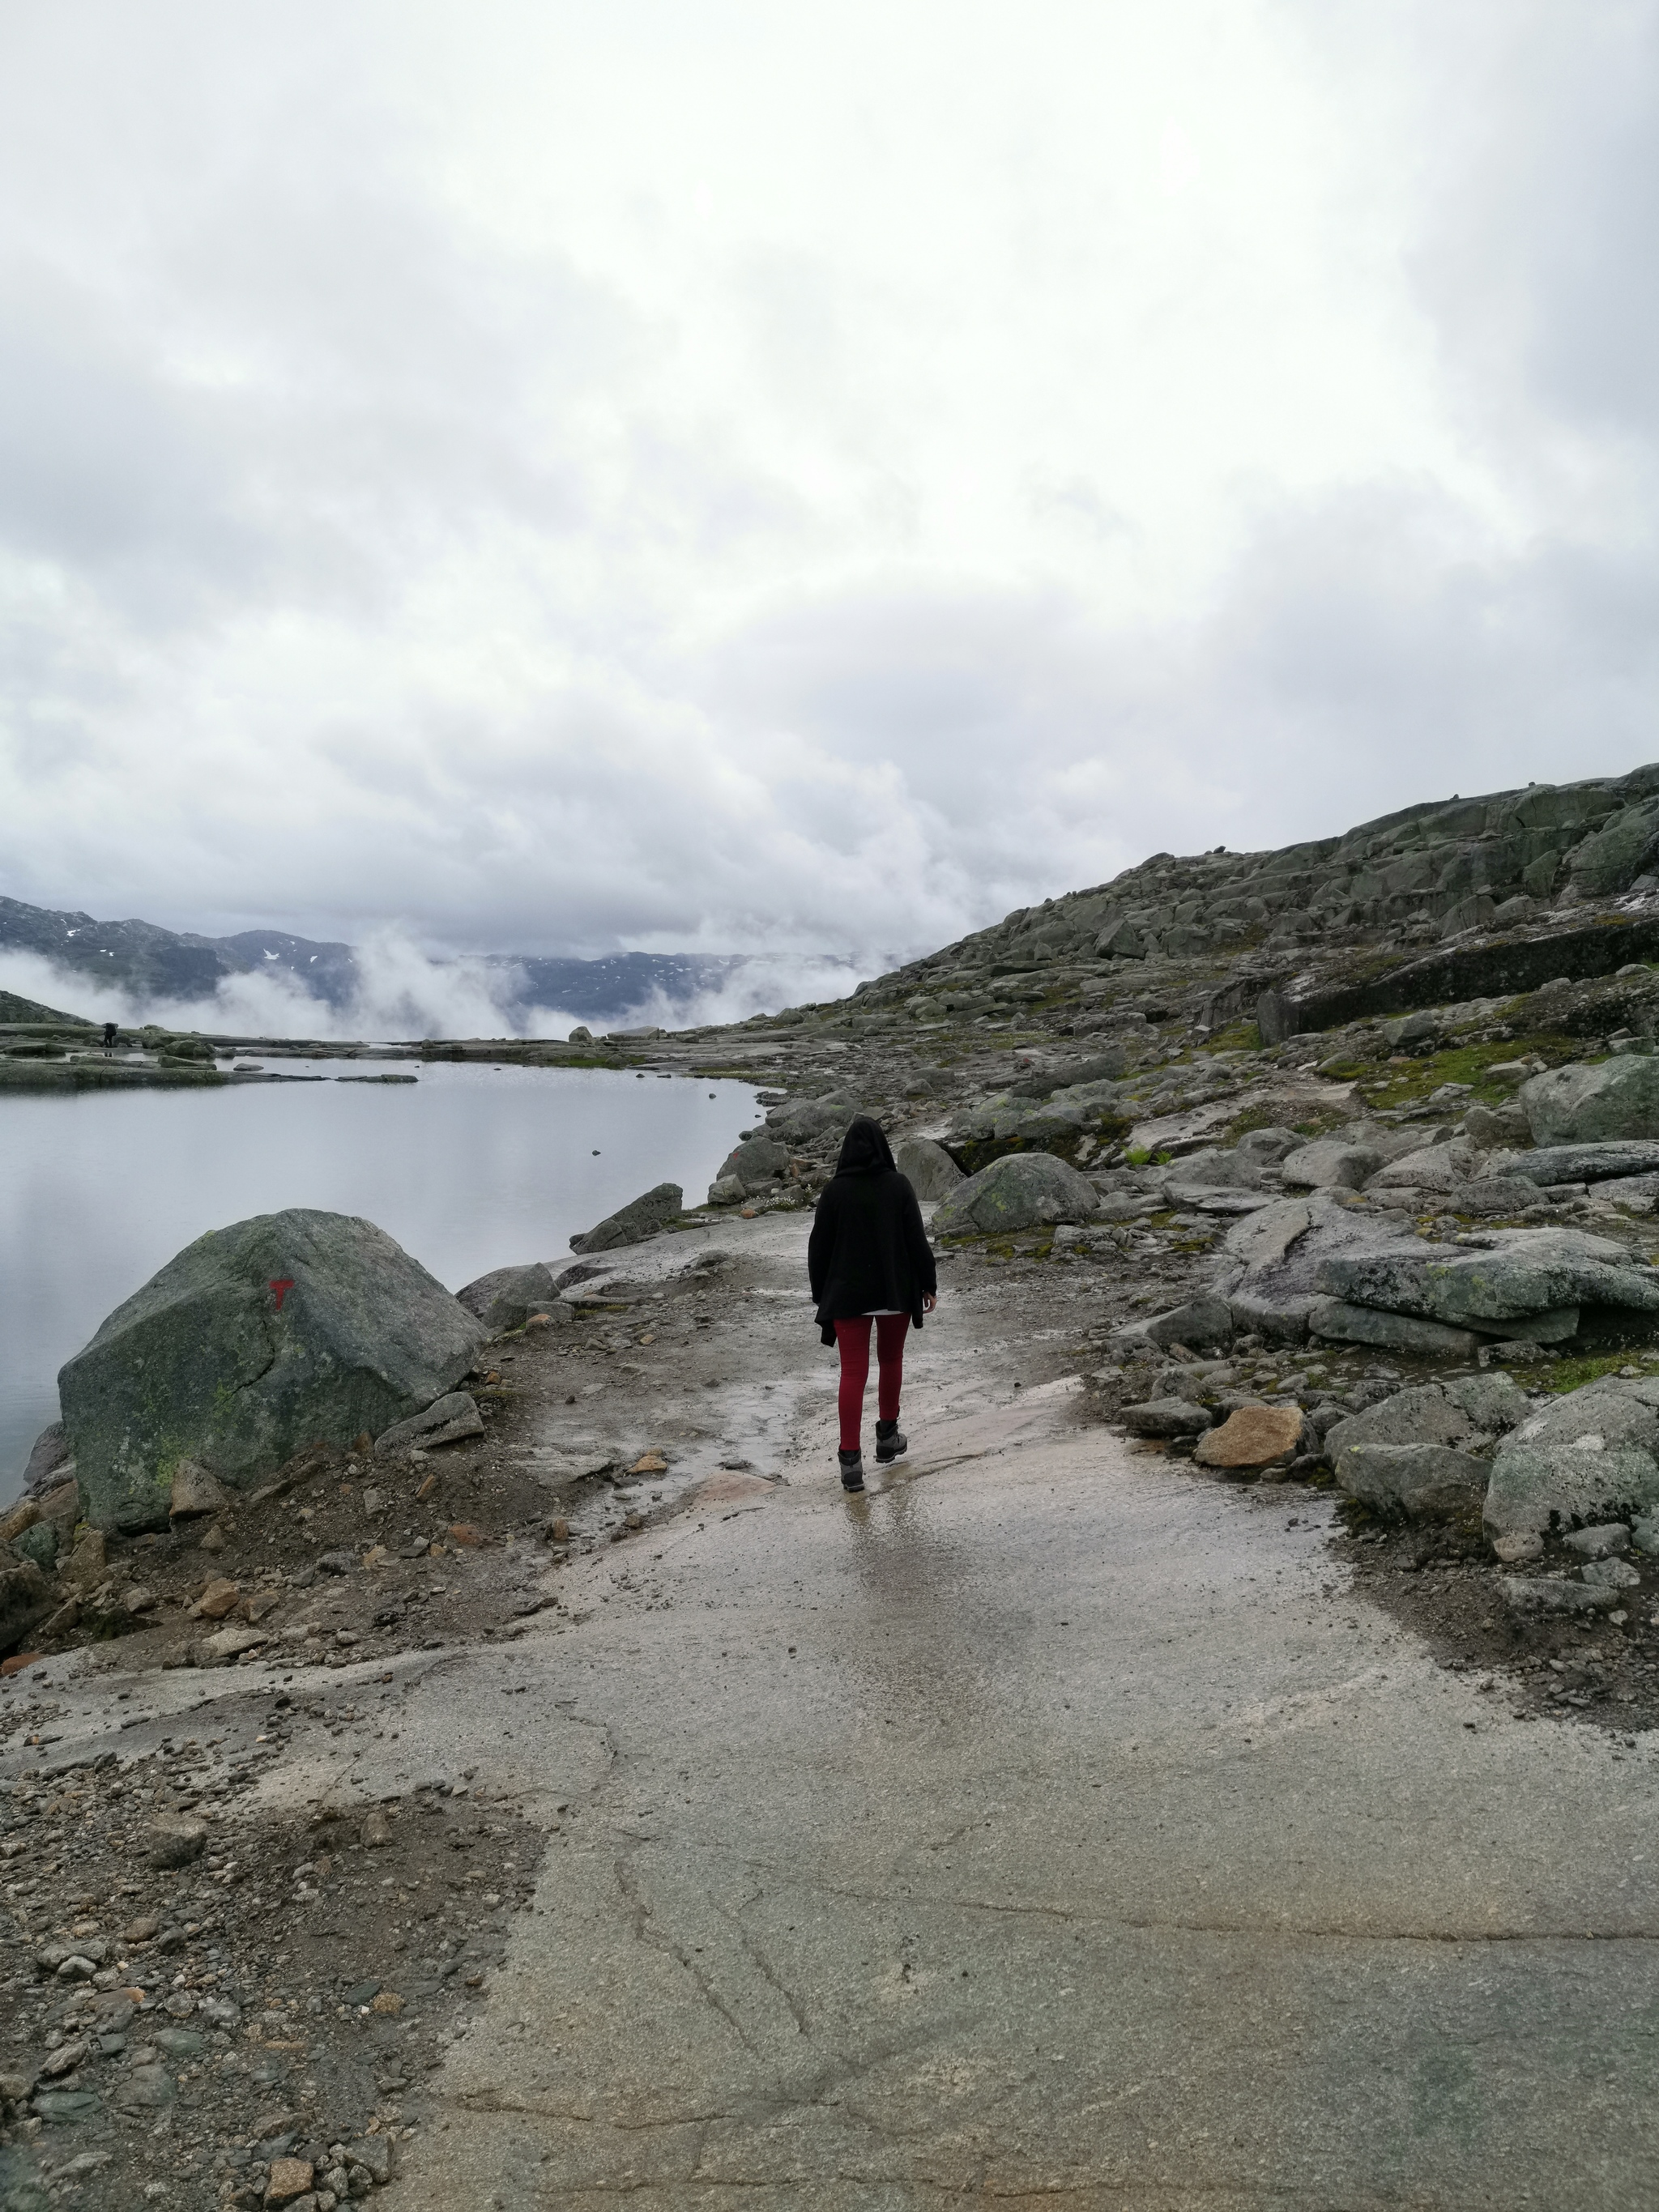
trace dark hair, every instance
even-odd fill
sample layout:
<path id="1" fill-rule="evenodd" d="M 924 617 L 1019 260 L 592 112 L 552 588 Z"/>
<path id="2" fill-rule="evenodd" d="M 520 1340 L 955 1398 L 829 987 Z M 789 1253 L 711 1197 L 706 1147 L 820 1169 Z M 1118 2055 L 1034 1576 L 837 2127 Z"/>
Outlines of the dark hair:
<path id="1" fill-rule="evenodd" d="M 870 1116 L 860 1115 L 852 1121 L 845 1134 L 836 1168 L 836 1175 L 874 1174 L 894 1170 L 896 1165 L 886 1136 L 879 1123 Z"/>

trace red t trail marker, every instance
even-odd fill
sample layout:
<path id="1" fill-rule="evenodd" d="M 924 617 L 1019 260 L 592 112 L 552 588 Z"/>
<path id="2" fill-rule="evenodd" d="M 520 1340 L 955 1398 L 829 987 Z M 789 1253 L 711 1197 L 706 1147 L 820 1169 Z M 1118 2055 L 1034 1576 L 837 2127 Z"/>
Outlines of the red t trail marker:
<path id="1" fill-rule="evenodd" d="M 287 1292 L 295 1286 L 295 1279 L 270 1279 L 269 1286 L 275 1291 L 276 1311 L 281 1312 Z"/>

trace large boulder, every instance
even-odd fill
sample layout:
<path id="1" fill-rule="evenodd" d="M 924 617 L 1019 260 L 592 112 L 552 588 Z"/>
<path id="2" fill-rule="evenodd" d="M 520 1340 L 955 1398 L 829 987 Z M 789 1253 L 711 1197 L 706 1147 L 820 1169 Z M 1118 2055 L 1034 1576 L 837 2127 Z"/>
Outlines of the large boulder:
<path id="1" fill-rule="evenodd" d="M 1471 1360 L 1477 1356 L 1480 1340 L 1471 1332 L 1452 1328 L 1440 1322 L 1325 1297 L 1315 1300 L 1308 1316 L 1309 1334 L 1324 1340 L 1359 1344 L 1446 1359 Z"/>
<path id="2" fill-rule="evenodd" d="M 58 1375 L 60 1401 L 86 1516 L 100 1528 L 166 1528 L 178 1464 L 189 1458 L 231 1488 L 246 1488 L 313 1441 L 345 1444 L 363 1431 L 376 1434 L 443 1395 L 470 1368 L 486 1333 L 478 1321 L 378 1226 L 355 1217 L 298 1208 L 242 1222 L 196 1239 L 112 1315 Z"/>
<path id="3" fill-rule="evenodd" d="M 1344 1452 L 1336 1478 L 1344 1493 L 1384 1512 L 1401 1512 L 1412 1518 L 1470 1518 L 1480 1505 L 1489 1471 L 1484 1462 L 1464 1452 L 1435 1443 L 1359 1443 Z"/>
<path id="4" fill-rule="evenodd" d="M 767 1132 L 787 1145 L 803 1145 L 827 1133 L 840 1136 L 861 1109 L 858 1100 L 849 1090 L 837 1089 L 813 1097 L 788 1101 L 767 1114 L 765 1126 Z"/>
<path id="5" fill-rule="evenodd" d="M 1383 1166 L 1381 1154 L 1368 1146 L 1347 1143 L 1336 1139 L 1321 1139 L 1299 1147 L 1284 1157 L 1279 1170 L 1285 1182 L 1298 1188 L 1360 1188 Z"/>
<path id="6" fill-rule="evenodd" d="M 1518 1094 L 1535 1145 L 1552 1146 L 1640 1138 L 1659 1138 L 1659 1058 L 1632 1054 L 1594 1066 L 1575 1063 L 1531 1078 Z"/>
<path id="7" fill-rule="evenodd" d="M 927 1201 L 945 1198 L 965 1180 L 963 1171 L 945 1149 L 933 1139 L 915 1135 L 902 1139 L 894 1151 L 896 1166 L 908 1177 L 919 1200 Z"/>
<path id="8" fill-rule="evenodd" d="M 1458 1446 L 1473 1440 L 1478 1433 L 1478 1424 L 1469 1414 L 1432 1383 L 1399 1391 L 1362 1412 L 1337 1422 L 1325 1435 L 1326 1449 L 1341 1482 L 1341 1457 L 1350 1449 L 1381 1444 Z"/>
<path id="9" fill-rule="evenodd" d="M 497 1268 L 473 1280 L 456 1293 L 457 1300 L 493 1334 L 522 1327 L 532 1313 L 563 1314 L 552 1271 L 546 1263 L 538 1262 Z"/>
<path id="10" fill-rule="evenodd" d="M 1467 1140 L 1460 1139 L 1411 1151 L 1382 1165 L 1371 1182 L 1376 1190 L 1407 1188 L 1451 1193 L 1478 1176 L 1485 1164 L 1485 1155 Z"/>
<path id="11" fill-rule="evenodd" d="M 1607 1377 L 1563 1395 L 1534 1413 L 1504 1439 L 1494 1459 L 1484 1515 L 1486 1531 L 1493 1539 L 1519 1532 L 1595 1522 L 1659 1503 L 1659 1382 L 1624 1382 Z"/>
<path id="12" fill-rule="evenodd" d="M 582 1253 L 598 1252 L 641 1242 L 662 1232 L 679 1218 L 684 1208 L 683 1187 L 665 1182 L 638 1197 L 585 1233 L 570 1237 L 571 1249 Z"/>
<path id="13" fill-rule="evenodd" d="M 1342 1484 L 1344 1463 L 1350 1452 L 1376 1446 L 1464 1448 L 1484 1445 L 1514 1429 L 1528 1416 L 1528 1400 L 1508 1376 L 1479 1374 L 1447 1382 L 1410 1387 L 1333 1425 L 1325 1433 L 1325 1449 Z"/>
<path id="14" fill-rule="evenodd" d="M 761 1131 L 736 1146 L 719 1170 L 710 1192 L 711 1202 L 715 1202 L 714 1194 L 723 1185 L 735 1185 L 739 1194 L 749 1195 L 767 1188 L 787 1174 L 790 1158 L 787 1147 L 769 1134 Z"/>
<path id="15" fill-rule="evenodd" d="M 931 1226 L 939 1235 L 1010 1232 L 1061 1222 L 1075 1223 L 1092 1218 L 1100 1200 L 1089 1179 L 1054 1155 L 1040 1152 L 1007 1154 L 960 1183 L 938 1206 Z"/>
<path id="16" fill-rule="evenodd" d="M 1228 1230 L 1215 1290 L 1229 1302 L 1236 1330 L 1258 1332 L 1273 1341 L 1298 1342 L 1307 1336 L 1311 1312 L 1324 1293 L 1319 1279 L 1322 1267 L 1330 1257 L 1419 1249 L 1417 1240 L 1382 1222 L 1357 1196 L 1344 1191 L 1316 1188 L 1304 1197 L 1284 1198 L 1255 1211 Z"/>
<path id="17" fill-rule="evenodd" d="M 1588 1304 L 1659 1312 L 1659 1272 L 1634 1263 L 1622 1245 L 1578 1231 L 1542 1228 L 1485 1231 L 1479 1247 L 1432 1246 L 1414 1239 L 1386 1250 L 1331 1255 L 1319 1267 L 1319 1289 L 1331 1297 L 1463 1327 L 1477 1328 Z"/>

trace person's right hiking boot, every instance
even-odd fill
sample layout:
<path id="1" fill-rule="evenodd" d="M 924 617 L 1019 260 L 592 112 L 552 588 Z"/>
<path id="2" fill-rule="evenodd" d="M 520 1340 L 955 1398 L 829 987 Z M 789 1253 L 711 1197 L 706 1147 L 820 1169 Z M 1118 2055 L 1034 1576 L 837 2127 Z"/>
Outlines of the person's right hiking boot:
<path id="1" fill-rule="evenodd" d="M 860 1449 L 849 1451 L 842 1450 L 838 1453 L 841 1480 L 843 1490 L 851 1492 L 861 1492 L 865 1489 L 864 1469 Z"/>
<path id="2" fill-rule="evenodd" d="M 878 1466 L 889 1465 L 908 1449 L 908 1439 L 899 1430 L 896 1420 L 878 1421 L 876 1426 L 876 1459 Z"/>

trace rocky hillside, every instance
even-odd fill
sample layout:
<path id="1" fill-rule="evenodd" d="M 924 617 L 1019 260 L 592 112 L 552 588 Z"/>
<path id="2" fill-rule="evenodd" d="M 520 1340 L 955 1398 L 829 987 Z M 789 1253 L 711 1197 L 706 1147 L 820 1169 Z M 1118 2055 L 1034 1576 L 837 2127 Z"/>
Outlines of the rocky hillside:
<path id="1" fill-rule="evenodd" d="M 857 994 L 861 1015 L 987 1014 L 1032 1000 L 1087 1000 L 1101 984 L 1175 986 L 1206 1028 L 1249 1014 L 1264 1021 L 1264 1042 L 1498 990 L 1510 995 L 1556 977 L 1599 977 L 1659 951 L 1659 764 L 1626 775 L 1419 805 L 1327 838 L 1261 854 L 1157 854 L 1106 884 L 1042 902 L 863 987 Z"/>

